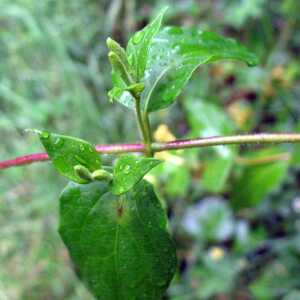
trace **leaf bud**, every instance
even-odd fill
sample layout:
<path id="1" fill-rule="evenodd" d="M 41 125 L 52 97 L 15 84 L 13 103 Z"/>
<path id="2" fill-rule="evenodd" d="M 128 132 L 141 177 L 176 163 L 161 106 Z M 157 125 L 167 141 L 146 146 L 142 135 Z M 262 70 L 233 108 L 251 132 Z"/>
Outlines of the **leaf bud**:
<path id="1" fill-rule="evenodd" d="M 94 181 L 93 180 L 92 175 L 88 169 L 82 165 L 76 165 L 75 167 L 74 165 L 74 170 L 77 175 L 82 179 L 88 182 Z"/>
<path id="2" fill-rule="evenodd" d="M 111 181 L 113 179 L 113 175 L 109 172 L 105 170 L 101 169 L 97 170 L 92 173 L 92 175 L 93 180 L 104 181 L 102 180 L 107 181 Z"/>

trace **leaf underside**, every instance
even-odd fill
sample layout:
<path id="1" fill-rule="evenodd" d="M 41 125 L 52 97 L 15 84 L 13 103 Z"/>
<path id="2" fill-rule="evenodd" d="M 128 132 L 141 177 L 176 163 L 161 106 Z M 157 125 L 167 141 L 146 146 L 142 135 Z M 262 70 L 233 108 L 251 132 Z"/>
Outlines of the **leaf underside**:
<path id="1" fill-rule="evenodd" d="M 108 192 L 108 185 L 103 182 L 95 182 L 85 185 L 70 183 L 63 192 L 60 199 L 60 234 L 69 251 L 71 257 L 78 271 L 78 275 L 95 297 L 101 300 L 159 300 L 165 292 L 174 274 L 176 267 L 176 254 L 174 246 L 166 227 L 166 215 L 150 184 L 145 181 L 141 181 L 129 192 L 120 196 L 115 196 Z"/>

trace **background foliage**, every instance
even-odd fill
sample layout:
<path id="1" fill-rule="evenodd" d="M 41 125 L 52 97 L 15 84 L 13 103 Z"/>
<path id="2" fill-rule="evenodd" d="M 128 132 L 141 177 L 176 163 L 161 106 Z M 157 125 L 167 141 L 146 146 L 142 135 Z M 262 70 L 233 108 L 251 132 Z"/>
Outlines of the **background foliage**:
<path id="1" fill-rule="evenodd" d="M 152 119 L 156 140 L 164 141 L 176 138 L 256 132 L 300 131 L 299 115 L 300 77 L 300 37 L 299 0 L 272 1 L 262 0 L 220 0 L 208 1 L 184 0 L 180 1 L 88 0 L 67 1 L 51 0 L 0 0 L 0 125 L 0 159 L 42 150 L 36 136 L 23 133 L 23 128 L 39 128 L 81 137 L 95 143 L 103 143 L 136 141 L 138 137 L 133 115 L 122 106 L 109 104 L 106 93 L 111 86 L 105 39 L 109 35 L 124 44 L 133 31 L 142 27 L 165 3 L 170 6 L 167 16 L 167 24 L 193 25 L 236 38 L 258 54 L 261 59 L 260 67 L 250 68 L 242 64 L 229 62 L 201 67 L 175 105 L 170 109 L 155 114 Z M 291 300 L 300 298 L 300 225 L 299 221 L 300 207 L 300 147 L 285 145 L 269 147 L 216 147 L 210 149 L 179 151 L 157 155 L 167 162 L 157 167 L 147 178 L 153 182 L 169 213 L 171 227 L 178 249 L 180 266 L 166 299 L 179 300 L 212 299 L 280 299 Z M 57 233 L 58 194 L 65 183 L 47 163 L 1 171 L 0 192 L 0 300 L 19 300 L 60 299 L 75 300 L 91 298 L 73 274 L 66 251 Z"/>

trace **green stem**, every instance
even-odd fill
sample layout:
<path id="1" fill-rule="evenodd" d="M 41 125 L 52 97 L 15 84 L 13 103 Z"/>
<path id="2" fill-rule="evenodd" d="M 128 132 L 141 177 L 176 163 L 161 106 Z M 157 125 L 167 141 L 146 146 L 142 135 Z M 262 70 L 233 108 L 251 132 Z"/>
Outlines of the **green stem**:
<path id="1" fill-rule="evenodd" d="M 147 156 L 148 156 L 152 157 L 154 153 L 152 149 L 152 133 L 150 123 L 149 116 L 147 112 L 144 112 L 143 117 L 143 122 L 146 135 L 145 145 L 146 149 Z"/>
<path id="2" fill-rule="evenodd" d="M 145 151 L 146 155 L 148 155 L 147 146 L 149 142 L 148 139 L 148 135 L 146 130 L 145 125 L 142 114 L 140 103 L 140 98 L 135 98 L 135 108 L 137 120 L 138 126 L 140 131 L 141 137 L 145 146 Z"/>

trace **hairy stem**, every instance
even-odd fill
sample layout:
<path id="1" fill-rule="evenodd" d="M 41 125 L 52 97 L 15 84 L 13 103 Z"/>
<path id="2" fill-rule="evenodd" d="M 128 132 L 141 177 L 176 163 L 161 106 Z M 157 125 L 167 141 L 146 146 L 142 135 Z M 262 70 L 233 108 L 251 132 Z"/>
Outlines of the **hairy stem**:
<path id="1" fill-rule="evenodd" d="M 171 150 L 192 148 L 205 147 L 223 145 L 257 144 L 269 144 L 292 143 L 300 143 L 300 134 L 284 133 L 274 133 L 272 134 L 262 133 L 260 134 L 239 135 L 231 136 L 220 136 L 182 140 L 177 140 L 165 143 L 152 143 L 151 148 L 154 153 L 157 152 Z M 133 144 L 122 144 L 100 145 L 96 145 L 96 149 L 98 153 L 106 154 L 129 153 L 131 152 L 142 153 L 146 151 L 146 145 L 139 143 Z M 4 169 L 15 166 L 18 166 L 40 161 L 46 161 L 50 159 L 46 153 L 37 153 L 18 157 L 14 159 L 0 162 L 0 169 Z"/>

